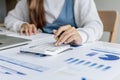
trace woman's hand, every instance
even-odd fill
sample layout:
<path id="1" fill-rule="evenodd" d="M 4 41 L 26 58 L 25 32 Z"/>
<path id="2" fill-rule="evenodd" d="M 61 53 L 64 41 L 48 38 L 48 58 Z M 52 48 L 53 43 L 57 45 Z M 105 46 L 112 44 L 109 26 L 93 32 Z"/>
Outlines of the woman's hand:
<path id="1" fill-rule="evenodd" d="M 21 34 L 25 33 L 28 37 L 29 36 L 33 34 L 35 34 L 35 36 L 38 32 L 36 26 L 33 24 L 29 24 L 25 23 L 21 26 L 20 33 Z"/>
<path id="2" fill-rule="evenodd" d="M 60 27 L 58 30 L 53 30 L 53 32 L 55 36 L 55 38 L 58 38 L 56 44 L 55 43 L 56 46 L 60 45 L 64 43 L 65 44 L 71 43 L 77 45 L 81 44 L 82 40 L 80 35 L 76 29 L 70 25 L 68 25 Z"/>

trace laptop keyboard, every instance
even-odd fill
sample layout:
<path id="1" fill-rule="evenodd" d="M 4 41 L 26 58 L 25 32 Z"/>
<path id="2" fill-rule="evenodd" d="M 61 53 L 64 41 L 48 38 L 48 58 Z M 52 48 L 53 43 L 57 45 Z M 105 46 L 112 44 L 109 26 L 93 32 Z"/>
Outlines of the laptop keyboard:
<path id="1" fill-rule="evenodd" d="M 6 39 L 8 38 L 4 35 L 0 35 L 0 39 Z"/>

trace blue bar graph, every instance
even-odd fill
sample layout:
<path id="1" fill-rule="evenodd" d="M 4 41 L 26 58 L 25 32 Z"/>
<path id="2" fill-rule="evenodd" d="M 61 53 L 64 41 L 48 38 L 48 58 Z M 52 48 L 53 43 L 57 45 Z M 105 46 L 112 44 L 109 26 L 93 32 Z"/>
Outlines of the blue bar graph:
<path id="1" fill-rule="evenodd" d="M 71 61 L 67 63 L 74 63 L 80 60 L 78 59 L 74 59 Z"/>
<path id="2" fill-rule="evenodd" d="M 93 51 L 101 52 L 114 54 L 119 55 L 120 55 L 120 52 L 107 50 L 107 49 L 95 48 L 91 49 Z"/>
<path id="3" fill-rule="evenodd" d="M 105 71 L 110 69 L 111 67 L 112 66 L 108 66 L 103 69 Z"/>
<path id="4" fill-rule="evenodd" d="M 0 68 L 5 70 L 10 72 L 6 72 L 4 73 L 9 74 L 10 73 L 11 74 L 12 73 L 20 75 L 27 75 L 24 73 L 13 69 L 0 65 Z"/>
<path id="5" fill-rule="evenodd" d="M 64 62 L 70 65 L 72 64 L 72 65 L 76 66 L 81 65 L 82 66 L 86 66 L 90 68 L 97 69 L 103 71 L 109 70 L 109 69 L 113 67 L 106 65 L 93 62 L 85 60 L 74 58 L 69 58 L 65 60 L 64 61 Z M 90 56 L 91 56 L 91 55 L 90 54 Z"/>
<path id="6" fill-rule="evenodd" d="M 75 64 L 80 64 L 86 61 L 84 60 L 82 60 L 77 63 Z"/>
<path id="7" fill-rule="evenodd" d="M 93 67 L 97 65 L 97 63 L 94 63 L 89 66 L 89 67 Z"/>
<path id="8" fill-rule="evenodd" d="M 85 78 L 81 78 L 81 80 L 88 80 Z"/>
<path id="9" fill-rule="evenodd" d="M 103 65 L 98 65 L 97 68 L 101 68 L 105 66 Z"/>
<path id="10" fill-rule="evenodd" d="M 39 72 L 43 72 L 49 70 L 49 68 L 38 65 L 26 62 L 21 61 L 11 58 L 6 57 L 4 56 L 0 56 L 0 61 L 2 61 L 13 64 L 19 66 L 20 66 L 27 69 L 33 70 Z"/>
<path id="11" fill-rule="evenodd" d="M 75 58 L 67 58 L 69 59 L 65 60 L 65 62 L 73 60 Z"/>
<path id="12" fill-rule="evenodd" d="M 92 56 L 90 57 L 97 55 L 99 53 L 93 52 L 90 53 L 85 56 Z"/>
<path id="13" fill-rule="evenodd" d="M 92 62 L 87 62 L 83 65 L 87 65 L 91 63 Z"/>
<path id="14" fill-rule="evenodd" d="M 11 75 L 11 73 L 6 71 L 0 71 L 0 75 L 1 74 Z"/>

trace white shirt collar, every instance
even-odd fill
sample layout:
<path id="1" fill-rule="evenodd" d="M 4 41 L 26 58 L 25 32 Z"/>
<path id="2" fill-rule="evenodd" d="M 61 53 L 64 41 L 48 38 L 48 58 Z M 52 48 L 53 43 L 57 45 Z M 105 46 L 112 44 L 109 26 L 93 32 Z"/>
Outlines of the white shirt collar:
<path id="1" fill-rule="evenodd" d="M 43 0 L 45 1 L 44 4 L 45 9 L 46 13 L 46 17 L 48 21 L 49 19 L 48 23 L 49 21 L 50 23 L 54 21 L 55 19 L 56 21 L 56 17 L 57 19 L 63 7 L 65 0 Z"/>

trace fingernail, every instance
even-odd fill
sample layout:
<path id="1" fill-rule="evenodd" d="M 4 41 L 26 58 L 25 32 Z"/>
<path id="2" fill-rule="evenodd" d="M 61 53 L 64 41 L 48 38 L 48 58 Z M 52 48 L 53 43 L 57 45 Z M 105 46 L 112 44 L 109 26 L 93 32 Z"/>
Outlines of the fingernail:
<path id="1" fill-rule="evenodd" d="M 67 42 L 64 42 L 64 44 L 67 44 Z"/>
<path id="2" fill-rule="evenodd" d="M 55 46 L 57 46 L 57 42 L 56 41 Z"/>
<path id="3" fill-rule="evenodd" d="M 63 42 L 59 42 L 58 45 L 61 45 L 62 43 Z"/>
<path id="4" fill-rule="evenodd" d="M 56 39 L 57 37 L 57 35 L 53 35 L 55 36 Z"/>
<path id="5" fill-rule="evenodd" d="M 55 37 L 56 40 L 58 40 L 58 37 Z"/>

